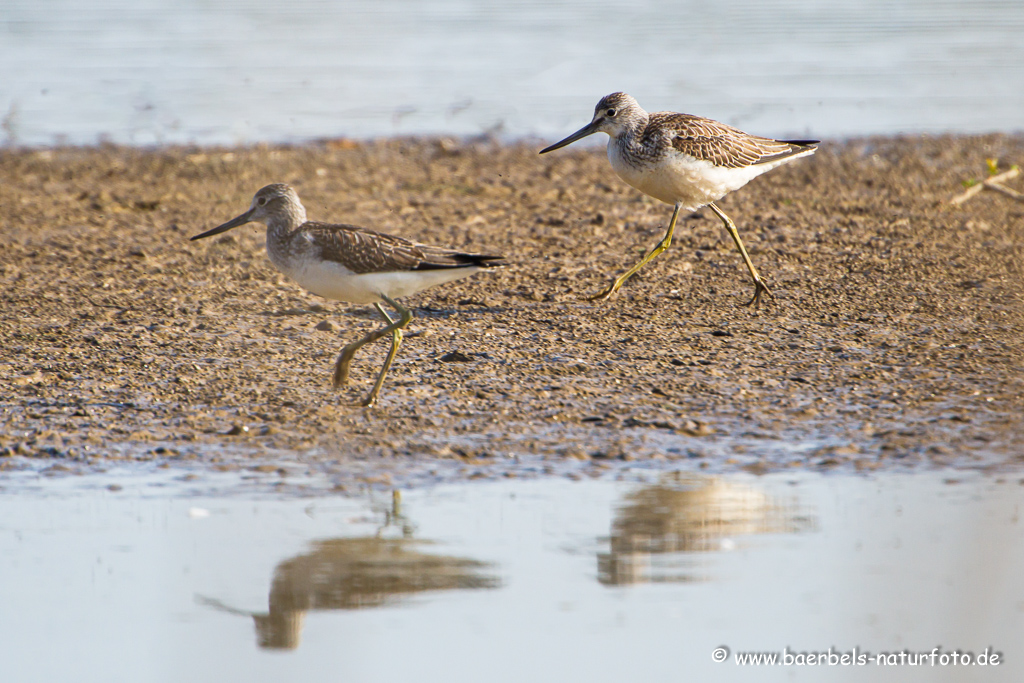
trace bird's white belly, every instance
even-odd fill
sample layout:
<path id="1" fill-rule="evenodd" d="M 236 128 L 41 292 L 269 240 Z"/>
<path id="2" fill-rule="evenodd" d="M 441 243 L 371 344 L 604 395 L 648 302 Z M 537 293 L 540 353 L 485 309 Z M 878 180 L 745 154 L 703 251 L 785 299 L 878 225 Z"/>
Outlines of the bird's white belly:
<path id="1" fill-rule="evenodd" d="M 308 291 L 328 299 L 361 304 L 381 302 L 381 293 L 393 299 L 404 297 L 433 286 L 469 276 L 479 271 L 479 267 L 474 266 L 448 269 L 382 272 L 356 274 L 338 263 L 319 261 L 307 261 L 299 263 L 290 263 L 288 268 L 280 268 L 288 276 Z"/>
<path id="2" fill-rule="evenodd" d="M 684 154 L 672 154 L 657 160 L 636 164 L 626 161 L 613 146 L 609 144 L 608 153 L 609 159 L 616 173 L 628 184 L 646 194 L 669 204 L 682 203 L 684 209 L 693 211 L 741 187 L 757 176 L 773 168 L 775 164 L 762 164 L 738 168 L 719 167 L 708 161 L 699 160 Z"/>

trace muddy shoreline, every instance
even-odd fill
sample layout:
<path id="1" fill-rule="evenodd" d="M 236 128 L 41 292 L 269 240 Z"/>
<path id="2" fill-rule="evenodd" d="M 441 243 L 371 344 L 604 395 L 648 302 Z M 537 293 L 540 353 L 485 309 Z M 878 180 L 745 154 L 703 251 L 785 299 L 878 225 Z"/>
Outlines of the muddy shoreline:
<path id="1" fill-rule="evenodd" d="M 967 179 L 983 179 L 988 157 L 1004 165 L 1024 162 L 1024 135 L 976 137 L 905 137 L 826 142 L 815 156 L 763 175 L 722 202 L 777 299 L 755 311 L 742 306 L 753 290 L 728 235 L 708 209 L 680 222 L 672 247 L 605 303 L 582 302 L 659 240 L 672 208 L 640 195 L 616 178 L 601 150 L 565 150 L 540 158 L 537 145 L 445 140 L 330 141 L 296 147 L 6 150 L 0 152 L 0 467 L 19 467 L 39 457 L 66 463 L 159 460 L 260 468 L 284 458 L 344 474 L 391 462 L 451 462 L 465 473 L 498 471 L 517 458 L 591 463 L 685 461 L 694 468 L 771 470 L 790 466 L 858 469 L 935 466 L 1017 468 L 1024 455 L 1024 204 L 988 191 L 957 208 L 948 203 Z M 362 350 L 353 365 L 353 385 L 336 393 L 329 375 L 340 347 L 379 324 L 372 308 L 322 300 L 283 278 L 266 259 L 262 226 L 251 225 L 198 244 L 187 239 L 242 212 L 257 188 L 272 181 L 295 185 L 311 219 L 354 223 L 434 244 L 506 254 L 512 265 L 408 298 L 415 319 L 376 408 L 353 407 L 372 383 L 387 348 L 382 342 Z"/>

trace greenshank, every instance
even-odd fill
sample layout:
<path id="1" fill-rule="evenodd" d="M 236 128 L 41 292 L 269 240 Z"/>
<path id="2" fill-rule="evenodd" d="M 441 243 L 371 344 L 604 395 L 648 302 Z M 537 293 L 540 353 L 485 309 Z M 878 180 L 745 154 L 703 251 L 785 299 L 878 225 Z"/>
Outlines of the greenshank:
<path id="1" fill-rule="evenodd" d="M 385 326 L 344 347 L 336 363 L 333 378 L 335 389 L 348 382 L 351 359 L 361 347 L 389 334 L 393 337 L 390 350 L 370 394 L 360 405 L 369 406 L 374 404 L 402 339 L 402 331 L 411 321 L 413 314 L 396 300 L 433 286 L 470 276 L 483 268 L 506 265 L 502 256 L 465 252 L 420 244 L 398 237 L 351 225 L 307 221 L 305 210 L 295 190 L 286 184 L 270 184 L 256 192 L 248 210 L 234 219 L 191 238 L 196 240 L 219 234 L 251 222 L 262 222 L 266 227 L 266 245 L 270 259 L 278 269 L 310 292 L 329 299 L 361 304 L 372 303 L 386 321 Z M 389 304 L 398 314 L 397 321 L 391 318 L 381 303 Z"/>
<path id="2" fill-rule="evenodd" d="M 708 205 L 723 222 L 739 250 L 755 284 L 755 294 L 748 304 L 759 304 L 762 294 L 773 295 L 760 277 L 745 249 L 735 224 L 715 203 L 728 193 L 738 189 L 757 176 L 795 159 L 813 154 L 817 148 L 818 140 L 779 140 L 751 135 L 729 126 L 706 118 L 671 112 L 648 113 L 628 94 L 616 92 L 601 99 L 589 124 L 566 138 L 542 150 L 541 154 L 555 150 L 594 133 L 603 132 L 609 135 L 607 154 L 613 168 L 626 183 L 652 197 L 675 206 L 665 237 L 646 256 L 590 299 L 606 299 L 616 292 L 628 278 L 669 247 L 678 216 L 682 210 L 690 213 Z"/>

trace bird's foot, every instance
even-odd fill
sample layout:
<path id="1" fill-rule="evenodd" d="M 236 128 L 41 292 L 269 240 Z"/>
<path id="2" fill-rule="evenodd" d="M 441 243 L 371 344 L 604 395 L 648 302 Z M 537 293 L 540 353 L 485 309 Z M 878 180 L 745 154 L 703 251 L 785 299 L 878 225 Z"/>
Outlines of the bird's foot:
<path id="1" fill-rule="evenodd" d="M 371 392 L 366 398 L 357 402 L 347 401 L 342 403 L 345 407 L 356 408 L 363 408 L 372 407 L 376 405 L 378 398 L 377 392 Z"/>
<path id="2" fill-rule="evenodd" d="M 343 404 L 348 407 L 355 408 L 366 408 L 375 406 L 377 402 L 377 396 L 371 396 L 373 397 L 368 397 L 358 402 L 352 402 Z"/>
<path id="3" fill-rule="evenodd" d="M 626 277 L 621 277 L 615 279 L 604 289 L 593 295 L 584 297 L 584 300 L 591 301 L 601 301 L 609 299 L 613 294 L 617 292 L 625 281 Z"/>
<path id="4" fill-rule="evenodd" d="M 767 294 L 770 299 L 774 300 L 775 296 L 763 281 L 756 279 L 755 282 L 755 292 L 752 299 L 742 305 L 747 306 L 753 305 L 756 308 L 760 306 L 762 294 Z"/>

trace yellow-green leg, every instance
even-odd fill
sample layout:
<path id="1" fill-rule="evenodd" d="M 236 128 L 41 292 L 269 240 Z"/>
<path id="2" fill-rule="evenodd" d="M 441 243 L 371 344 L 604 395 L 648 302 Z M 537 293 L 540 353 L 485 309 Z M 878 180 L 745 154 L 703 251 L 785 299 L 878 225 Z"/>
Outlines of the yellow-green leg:
<path id="1" fill-rule="evenodd" d="M 672 217 L 665 236 L 656 246 L 653 250 L 631 268 L 613 280 L 609 286 L 595 295 L 587 298 L 592 301 L 606 299 L 619 290 L 626 280 L 637 272 L 645 265 L 656 257 L 670 246 L 673 233 L 681 207 L 681 203 L 676 203 Z"/>
<path id="2" fill-rule="evenodd" d="M 388 327 L 392 329 L 392 344 L 381 370 L 369 395 L 362 405 L 367 406 L 373 405 L 376 401 L 386 376 L 395 357 L 403 337 L 402 330 L 411 322 L 412 316 L 411 312 L 392 299 L 382 294 L 383 298 L 399 313 L 399 320 L 391 323 Z M 391 322 L 390 318 L 384 310 L 378 304 L 378 310 Z"/>
<path id="3" fill-rule="evenodd" d="M 754 281 L 755 287 L 755 292 L 753 298 L 744 305 L 748 306 L 753 304 L 757 307 L 760 303 L 761 294 L 766 294 L 771 298 L 775 297 L 762 280 L 747 253 L 739 235 L 737 228 L 731 219 L 712 202 L 708 205 L 719 217 L 722 220 L 738 248 Z"/>
<path id="4" fill-rule="evenodd" d="M 335 367 L 333 382 L 335 389 L 347 383 L 350 365 L 355 353 L 363 346 L 389 334 L 392 334 L 392 344 L 383 366 L 370 393 L 361 405 L 370 406 L 376 402 L 387 373 L 395 357 L 402 338 L 402 330 L 411 322 L 412 316 L 411 312 L 386 295 L 381 294 L 382 299 L 395 309 L 399 315 L 399 321 L 393 320 L 379 303 L 373 304 L 388 323 L 385 327 L 371 333 L 359 340 L 345 346 L 340 354 Z"/>

